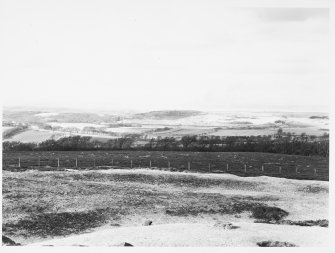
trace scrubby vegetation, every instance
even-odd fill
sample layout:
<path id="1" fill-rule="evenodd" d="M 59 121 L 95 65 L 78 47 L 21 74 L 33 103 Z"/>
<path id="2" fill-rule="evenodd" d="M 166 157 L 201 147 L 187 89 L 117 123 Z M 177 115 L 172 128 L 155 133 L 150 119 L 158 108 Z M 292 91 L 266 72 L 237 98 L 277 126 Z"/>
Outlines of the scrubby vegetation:
<path id="1" fill-rule="evenodd" d="M 4 175 L 3 190 L 3 233 L 14 238 L 28 238 L 61 236 L 83 232 L 102 225 L 120 223 L 120 218 L 129 215 L 138 215 L 142 216 L 161 212 L 160 205 L 165 209 L 163 215 L 174 217 L 181 217 L 203 215 L 228 214 L 237 214 L 252 211 L 256 206 L 267 207 L 267 200 L 262 197 L 225 196 L 217 193 L 211 193 L 193 192 L 185 189 L 191 182 L 198 187 L 205 187 L 211 184 L 212 180 L 200 179 L 196 181 L 188 175 L 172 176 L 165 181 L 162 176 L 131 174 L 122 175 L 94 173 L 81 174 L 62 172 L 36 172 L 23 175 L 19 173 Z M 222 179 L 214 181 L 214 185 L 218 184 L 228 189 L 253 189 L 252 185 L 242 183 L 238 180 L 232 180 Z"/>
<path id="2" fill-rule="evenodd" d="M 93 210 L 84 212 L 72 212 L 50 213 L 32 213 L 27 217 L 25 219 L 21 219 L 17 222 L 11 223 L 7 223 L 4 229 L 4 232 L 9 235 L 14 235 L 26 237 L 32 237 L 36 236 L 40 237 L 57 236 L 74 234 L 96 227 L 103 225 L 107 219 L 107 214 L 110 213 L 108 209 L 97 209 Z"/>
<path id="3" fill-rule="evenodd" d="M 277 207 L 258 206 L 252 209 L 252 217 L 258 219 L 260 219 L 264 221 L 277 221 L 281 220 L 288 215 L 288 212 Z"/>
<path id="4" fill-rule="evenodd" d="M 272 241 L 261 241 L 263 242 L 259 242 L 256 244 L 260 247 L 296 247 L 296 245 L 288 242 Z"/>

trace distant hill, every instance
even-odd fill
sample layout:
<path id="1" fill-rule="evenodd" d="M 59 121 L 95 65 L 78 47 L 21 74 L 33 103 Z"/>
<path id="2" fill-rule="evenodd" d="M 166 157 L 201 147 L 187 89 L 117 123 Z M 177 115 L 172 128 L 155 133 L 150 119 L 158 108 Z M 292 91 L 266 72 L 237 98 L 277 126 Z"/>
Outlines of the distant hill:
<path id="1" fill-rule="evenodd" d="M 192 110 L 165 110 L 163 111 L 152 111 L 144 113 L 135 114 L 133 117 L 137 119 L 159 119 L 179 119 L 194 116 L 202 114 L 204 112 Z"/>
<path id="2" fill-rule="evenodd" d="M 112 115 L 108 115 L 106 114 L 102 115 L 95 113 L 74 113 L 70 112 L 64 113 L 52 113 L 45 111 L 7 111 L 9 110 L 3 112 L 3 121 L 11 122 L 11 121 L 15 122 L 26 123 L 45 123 L 49 122 L 70 123 L 93 123 L 110 122 L 114 122 L 118 120 L 120 116 Z"/>

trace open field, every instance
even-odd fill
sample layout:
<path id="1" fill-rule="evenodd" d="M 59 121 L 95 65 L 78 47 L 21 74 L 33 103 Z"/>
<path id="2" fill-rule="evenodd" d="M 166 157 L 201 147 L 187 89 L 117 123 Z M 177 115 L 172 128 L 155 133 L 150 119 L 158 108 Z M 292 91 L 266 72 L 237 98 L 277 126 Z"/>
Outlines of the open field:
<path id="1" fill-rule="evenodd" d="M 68 245 L 109 246 L 118 245 L 122 242 L 126 241 L 136 246 L 256 246 L 257 242 L 268 240 L 286 241 L 299 246 L 319 246 L 327 244 L 327 227 L 304 227 L 292 225 L 253 223 L 262 216 L 254 210 L 276 208 L 272 218 L 296 221 L 328 219 L 328 182 L 298 180 L 264 177 L 241 177 L 225 174 L 207 174 L 163 171 L 144 169 L 133 170 L 125 169 L 112 169 L 110 170 L 82 171 L 42 171 L 32 170 L 20 172 L 3 171 L 3 234 L 22 244 L 36 243 L 40 245 Z M 143 222 L 148 219 L 154 222 L 151 227 L 142 227 Z M 228 222 L 234 225 L 231 230 L 226 230 L 223 225 Z M 66 236 L 80 234 L 71 238 Z"/>
<path id="2" fill-rule="evenodd" d="M 258 176 L 263 175 L 296 179 L 328 180 L 329 176 L 329 162 L 327 158 L 277 154 L 262 153 L 232 152 L 201 152 L 137 151 L 68 151 L 60 152 L 55 151 L 49 152 L 44 151 L 40 152 L 7 152 L 3 153 L 3 169 L 10 170 L 17 169 L 18 163 L 20 157 L 20 164 L 22 169 L 27 169 L 33 167 L 37 169 L 40 164 L 41 169 L 53 170 L 58 167 L 58 157 L 60 162 L 60 168 L 69 167 L 76 167 L 76 158 L 77 160 L 77 167 L 81 169 L 103 166 L 111 166 L 115 168 L 145 168 L 150 167 L 150 160 L 152 168 L 168 168 L 170 164 L 170 170 L 179 171 L 190 171 L 206 173 L 210 172 L 215 173 L 226 173 L 235 174 L 241 176 Z M 43 168 L 46 166 L 50 166 L 50 168 Z"/>
<path id="3" fill-rule="evenodd" d="M 54 138 L 56 139 L 64 136 L 64 134 L 62 133 L 55 133 L 52 131 L 31 130 L 28 130 L 21 133 L 19 133 L 8 139 L 3 140 L 6 141 L 11 141 L 27 143 L 32 142 L 38 143 Z"/>

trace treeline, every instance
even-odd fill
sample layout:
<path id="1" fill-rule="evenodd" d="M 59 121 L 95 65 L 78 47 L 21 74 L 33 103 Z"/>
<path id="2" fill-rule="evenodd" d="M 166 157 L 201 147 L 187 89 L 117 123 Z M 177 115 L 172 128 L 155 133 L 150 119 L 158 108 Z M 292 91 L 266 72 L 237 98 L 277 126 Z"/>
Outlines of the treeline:
<path id="1" fill-rule="evenodd" d="M 110 139 L 105 142 L 94 140 L 90 137 L 84 136 L 73 136 L 61 138 L 57 140 L 52 139 L 39 143 L 33 143 L 11 142 L 3 142 L 3 151 L 82 151 L 105 150 L 127 150 L 131 149 L 134 142 L 134 138 L 126 138 Z"/>
<path id="2" fill-rule="evenodd" d="M 3 151 L 68 151 L 111 150 L 131 150 L 164 151 L 182 151 L 215 152 L 260 152 L 289 154 L 311 156 L 313 155 L 327 157 L 329 156 L 329 135 L 325 134 L 319 137 L 302 134 L 298 136 L 280 131 L 274 136 L 229 136 L 225 137 L 215 136 L 185 136 L 180 139 L 172 138 L 162 138 L 152 139 L 144 144 L 140 144 L 136 141 L 138 137 L 133 136 L 108 140 L 104 142 L 95 140 L 90 137 L 76 136 L 66 137 L 56 140 L 49 140 L 39 143 L 3 142 Z"/>
<path id="3" fill-rule="evenodd" d="M 309 136 L 304 134 L 300 136 L 266 136 L 229 136 L 225 137 L 211 136 L 212 137 L 204 136 L 199 137 L 197 136 L 185 136 L 179 141 L 177 141 L 173 138 L 164 138 L 155 140 L 153 139 L 148 143 L 144 145 L 144 150 L 158 150 L 165 151 L 172 150 L 206 152 L 257 152 L 274 153 L 298 155 L 311 156 L 318 156 L 329 157 L 329 138 L 328 134 L 321 137 Z"/>

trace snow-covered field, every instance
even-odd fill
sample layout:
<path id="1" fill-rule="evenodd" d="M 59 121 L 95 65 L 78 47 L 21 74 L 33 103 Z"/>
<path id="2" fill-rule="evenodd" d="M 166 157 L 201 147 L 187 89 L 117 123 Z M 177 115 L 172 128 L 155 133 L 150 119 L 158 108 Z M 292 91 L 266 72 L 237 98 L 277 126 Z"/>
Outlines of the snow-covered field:
<path id="1" fill-rule="evenodd" d="M 64 136 L 64 134 L 60 133 L 55 133 L 51 131 L 30 130 L 29 130 L 26 131 L 21 133 L 19 133 L 8 139 L 5 140 L 7 141 L 11 141 L 27 143 L 29 142 L 33 142 L 37 143 L 42 142 L 49 139 L 54 138 L 56 139 Z"/>
<path id="2" fill-rule="evenodd" d="M 256 135 L 273 134 L 276 121 L 286 122 L 283 124 L 277 124 L 277 128 L 280 127 L 285 131 L 300 134 L 304 132 L 308 134 L 317 135 L 321 135 L 329 129 L 329 119 L 316 118 L 312 119 L 311 116 L 326 116 L 326 114 L 312 113 L 296 113 L 274 112 L 212 112 L 174 120 L 166 119 L 127 119 L 123 121 L 127 123 L 143 124 L 146 127 L 158 125 L 167 126 L 173 128 L 170 135 L 168 130 L 163 136 L 171 136 L 175 133 L 180 132 L 177 134 L 191 134 L 198 129 L 197 134 L 207 134 L 206 128 L 209 129 L 213 129 L 216 127 L 221 127 L 224 129 L 210 134 L 219 136 L 230 135 Z M 204 131 L 200 130 L 204 127 Z"/>
<path id="3" fill-rule="evenodd" d="M 55 126 L 63 128 L 76 128 L 80 130 L 81 130 L 86 127 L 91 127 L 100 128 L 105 127 L 104 125 L 88 123 L 66 123 L 52 122 L 48 123 L 48 124 L 54 127 Z"/>
<path id="4" fill-rule="evenodd" d="M 145 118 L 139 119 L 130 115 L 117 122 L 108 122 L 99 124 L 87 123 L 69 123 L 51 122 L 47 121 L 46 124 L 55 127 L 60 127 L 57 132 L 67 135 L 67 131 L 71 128 L 81 132 L 85 127 L 92 127 L 98 130 L 101 129 L 114 133 L 119 137 L 128 134 L 139 134 L 146 135 L 150 138 L 161 136 L 162 137 L 181 137 L 187 135 L 233 136 L 268 135 L 273 134 L 280 126 L 284 131 L 297 134 L 306 133 L 306 134 L 319 136 L 329 131 L 329 122 L 328 115 L 324 113 L 262 112 L 208 112 L 193 116 L 176 119 L 159 119 Z M 12 139 L 24 142 L 32 141 L 38 142 L 52 136 L 52 131 L 40 133 L 36 131 L 41 129 L 37 126 L 32 125 L 31 127 L 35 132 L 28 131 L 27 133 L 22 133 Z M 47 118 L 51 116 L 57 116 L 58 113 L 52 113 L 44 112 L 36 115 L 42 118 Z M 99 136 L 86 132 L 82 132 L 75 133 L 76 131 L 72 134 L 87 136 Z M 107 127 L 110 124 L 131 124 L 134 126 Z M 3 131 L 10 129 L 10 127 L 3 127 Z M 171 129 L 163 130 L 166 126 Z M 105 134 L 106 139 L 109 134 Z"/>
<path id="5" fill-rule="evenodd" d="M 2 128 L 2 132 L 4 132 L 13 128 L 15 127 L 9 127 L 3 126 Z"/>

